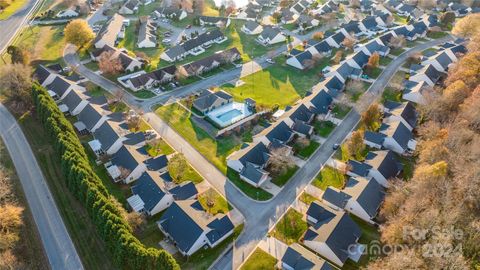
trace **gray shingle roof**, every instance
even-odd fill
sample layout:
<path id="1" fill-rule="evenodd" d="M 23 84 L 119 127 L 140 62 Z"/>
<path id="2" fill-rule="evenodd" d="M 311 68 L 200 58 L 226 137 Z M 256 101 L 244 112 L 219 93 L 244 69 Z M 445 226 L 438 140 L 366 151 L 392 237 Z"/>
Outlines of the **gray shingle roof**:
<path id="1" fill-rule="evenodd" d="M 109 114 L 111 112 L 107 111 L 107 110 L 106 106 L 89 103 L 85 107 L 79 114 L 78 117 L 79 121 L 83 122 L 88 130 L 92 130 L 93 127 L 99 122 L 102 117 Z"/>
<path id="2" fill-rule="evenodd" d="M 394 152 L 387 150 L 383 150 L 379 151 L 373 151 L 368 153 L 366 158 L 365 163 L 369 165 L 373 168 L 377 170 L 387 179 L 393 177 L 397 176 L 401 170 L 401 166 L 396 158 Z"/>
<path id="3" fill-rule="evenodd" d="M 131 188 L 134 195 L 138 195 L 144 203 L 144 207 L 147 211 L 151 211 L 160 201 L 164 197 L 166 193 L 162 189 L 158 183 L 146 172 L 144 172 Z"/>
<path id="4" fill-rule="evenodd" d="M 350 196 L 339 190 L 335 188 L 329 187 L 327 187 L 322 196 L 322 199 L 342 209 L 344 208 L 350 198 Z"/>
<path id="5" fill-rule="evenodd" d="M 293 134 L 290 127 L 283 121 L 278 122 L 280 123 L 275 124 L 271 130 L 265 135 L 269 140 L 270 141 L 277 140 L 283 143 L 287 143 L 292 138 Z"/>
<path id="6" fill-rule="evenodd" d="M 49 90 L 55 92 L 60 98 L 74 83 L 66 79 L 61 76 L 56 76 L 52 83 L 45 87 Z"/>
<path id="7" fill-rule="evenodd" d="M 191 198 L 199 193 L 198 192 L 194 183 L 189 181 L 190 182 L 185 182 L 179 185 L 178 185 L 168 191 L 173 195 L 173 196 L 175 200 L 185 200 Z M 170 176 L 168 172 L 165 173 L 161 175 L 168 174 L 169 177 Z"/>
<path id="8" fill-rule="evenodd" d="M 371 218 L 375 217 L 384 199 L 385 195 L 385 189 L 376 181 L 374 179 L 368 180 L 364 178 L 350 178 L 347 182 L 343 192 L 349 195 L 353 199 L 357 201 L 364 210 L 368 213 Z"/>
<path id="9" fill-rule="evenodd" d="M 383 128 L 379 131 L 389 137 L 393 138 L 404 150 L 408 149 L 408 142 L 413 139 L 413 135 L 411 131 L 400 121 L 395 121 L 391 122 L 386 125 L 382 125 Z"/>
<path id="10" fill-rule="evenodd" d="M 332 266 L 323 260 L 319 258 L 310 251 L 298 244 L 293 244 L 288 247 L 286 251 L 281 260 L 284 263 L 291 267 L 295 270 L 333 270 Z"/>

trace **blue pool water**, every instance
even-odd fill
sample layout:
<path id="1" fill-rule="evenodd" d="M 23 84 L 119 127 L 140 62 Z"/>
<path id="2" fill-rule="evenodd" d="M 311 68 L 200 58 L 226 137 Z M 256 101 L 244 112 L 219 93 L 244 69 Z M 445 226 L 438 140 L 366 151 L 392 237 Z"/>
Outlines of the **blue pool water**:
<path id="1" fill-rule="evenodd" d="M 221 114 L 216 117 L 217 118 L 223 122 L 225 123 L 229 123 L 235 118 L 243 114 L 242 113 L 240 110 L 236 109 L 233 109 L 231 110 Z"/>

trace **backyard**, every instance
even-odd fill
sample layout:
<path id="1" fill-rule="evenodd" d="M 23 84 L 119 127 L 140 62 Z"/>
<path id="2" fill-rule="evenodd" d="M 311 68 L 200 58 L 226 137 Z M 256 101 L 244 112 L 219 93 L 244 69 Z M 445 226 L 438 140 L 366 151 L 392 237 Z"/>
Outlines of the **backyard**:
<path id="1" fill-rule="evenodd" d="M 336 169 L 328 166 L 325 166 L 319 173 L 315 178 L 312 183 L 315 187 L 325 190 L 328 186 L 331 186 L 337 188 L 341 188 L 343 187 L 346 180 L 346 176 L 343 173 Z"/>
<path id="2" fill-rule="evenodd" d="M 290 208 L 284 216 L 279 220 L 271 234 L 274 237 L 289 245 L 295 243 L 299 242 L 300 239 L 306 231 L 308 227 L 307 222 L 303 220 L 303 215 L 295 210 Z"/>
<path id="3" fill-rule="evenodd" d="M 320 77 L 320 72 L 328 63 L 327 57 L 313 69 L 306 71 L 301 71 L 286 64 L 284 57 L 275 58 L 276 64 L 253 74 L 242 78 L 243 85 L 236 87 L 231 84 L 223 85 L 221 88 L 230 93 L 237 100 L 243 101 L 247 97 L 253 98 L 257 103 L 257 105 L 272 108 L 278 106 L 281 108 L 291 105 L 304 96 L 307 91 L 319 81 Z"/>

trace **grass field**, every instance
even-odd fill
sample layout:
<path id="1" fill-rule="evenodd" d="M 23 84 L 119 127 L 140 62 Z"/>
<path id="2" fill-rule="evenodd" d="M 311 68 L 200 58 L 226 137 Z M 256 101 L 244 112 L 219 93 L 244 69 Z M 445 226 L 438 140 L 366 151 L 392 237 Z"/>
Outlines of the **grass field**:
<path id="1" fill-rule="evenodd" d="M 230 169 L 228 169 L 226 174 L 228 179 L 237 187 L 241 190 L 248 196 L 256 200 L 263 201 L 267 200 L 273 197 L 273 195 L 262 189 L 261 188 L 257 188 L 240 179 L 240 177 L 238 173 Z"/>
<path id="2" fill-rule="evenodd" d="M 438 39 L 444 37 L 449 34 L 446 32 L 428 32 L 427 35 L 427 37 L 435 39 Z"/>
<path id="3" fill-rule="evenodd" d="M 336 118 L 342 119 L 350 112 L 351 108 L 345 105 L 337 104 L 336 104 L 332 110 L 332 112 Z"/>
<path id="4" fill-rule="evenodd" d="M 325 166 L 319 173 L 313 181 L 312 184 L 317 187 L 323 190 L 324 190 L 329 186 L 335 187 L 338 188 L 342 188 L 346 180 L 346 176 L 336 169 L 333 168 L 328 166 Z"/>
<path id="5" fill-rule="evenodd" d="M 288 181 L 295 173 L 299 168 L 298 166 L 294 166 L 294 167 L 287 169 L 287 171 L 281 175 L 277 176 L 273 176 L 271 182 L 280 187 L 284 186 Z"/>
<path id="6" fill-rule="evenodd" d="M 251 255 L 245 263 L 241 268 L 241 270 L 270 270 L 275 269 L 275 265 L 277 264 L 277 259 L 272 256 L 259 248 L 257 248 Z"/>
<path id="7" fill-rule="evenodd" d="M 199 127 L 190 119 L 191 113 L 176 103 L 174 103 L 169 105 L 160 107 L 156 110 L 156 114 L 160 116 L 165 121 L 173 128 L 185 139 L 211 162 L 221 171 L 225 174 L 227 169 L 226 164 L 226 157 L 234 151 L 239 149 L 241 145 L 241 139 L 237 138 L 234 136 L 218 139 L 211 138 L 209 134 Z"/>
<path id="8" fill-rule="evenodd" d="M 318 142 L 311 140 L 308 146 L 303 147 L 299 144 L 295 144 L 293 147 L 294 150 L 296 154 L 297 155 L 302 158 L 305 159 L 309 158 L 315 151 L 320 145 Z"/>
<path id="9" fill-rule="evenodd" d="M 330 133 L 334 130 L 336 126 L 333 122 L 329 121 L 316 121 L 313 126 L 314 126 L 315 133 L 320 136 L 325 138 L 328 137 Z"/>
<path id="10" fill-rule="evenodd" d="M 65 43 L 65 39 L 62 33 L 65 26 L 33 26 L 25 29 L 20 33 L 18 38 L 14 42 L 15 45 L 20 46 L 27 49 L 30 53 L 31 66 L 34 67 L 39 64 L 60 63 L 64 64 L 62 56 Z M 5 58 L 8 58 L 7 54 Z"/>
<path id="11" fill-rule="evenodd" d="M 307 222 L 303 220 L 303 215 L 295 210 L 290 208 L 287 212 L 277 224 L 271 234 L 274 237 L 289 245 L 295 243 L 297 243 L 302 236 L 308 228 Z"/>
<path id="12" fill-rule="evenodd" d="M 380 75 L 383 70 L 381 68 L 377 67 L 376 68 L 370 69 L 371 68 L 366 68 L 365 73 L 367 75 L 371 78 L 376 79 Z"/>
<path id="13" fill-rule="evenodd" d="M 17 175 L 16 174 L 14 165 L 3 142 L 0 137 L 0 171 L 5 177 L 2 181 L 2 196 L 0 199 L 0 205 L 2 205 L 8 197 L 13 196 L 17 206 L 24 208 L 22 219 L 22 225 L 19 232 L 20 239 L 16 243 L 14 247 L 10 249 L 17 260 L 22 263 L 25 269 L 48 269 L 49 267 L 48 261 L 44 253 L 42 243 L 36 227 L 35 222 L 31 213 L 22 187 Z"/>
<path id="14" fill-rule="evenodd" d="M 397 49 L 392 49 L 390 50 L 390 54 L 394 56 L 397 56 L 401 54 L 406 50 L 402 48 L 395 48 Z"/>
<path id="15" fill-rule="evenodd" d="M 308 205 L 309 205 L 313 202 L 319 199 L 317 199 L 317 198 L 310 194 L 305 191 L 300 195 L 299 200 Z"/>
<path id="16" fill-rule="evenodd" d="M 241 79 L 246 83 L 238 87 L 236 87 L 230 84 L 224 85 L 221 88 L 233 95 L 234 99 L 241 101 L 248 97 L 252 98 L 256 101 L 258 105 L 270 108 L 278 105 L 281 108 L 292 104 L 304 96 L 307 91 L 318 82 L 320 78 L 319 73 L 328 63 L 328 59 L 323 60 L 317 67 L 307 71 L 300 71 L 293 67 L 286 65 L 284 57 L 275 58 L 276 64 Z"/>
<path id="17" fill-rule="evenodd" d="M 389 63 L 393 61 L 394 60 L 388 57 L 381 57 L 379 63 L 381 64 L 379 65 L 385 66 L 389 64 Z"/>
<path id="18" fill-rule="evenodd" d="M 163 139 L 159 139 L 154 142 L 155 143 L 149 144 L 148 143 L 145 147 L 149 155 L 153 157 L 160 155 L 169 155 L 175 152 Z"/>
<path id="19" fill-rule="evenodd" d="M 232 209 L 233 209 L 222 195 L 219 194 L 215 189 L 211 188 L 206 191 L 198 196 L 198 200 L 203 207 L 209 213 L 213 215 L 220 213 L 226 214 L 228 212 Z"/>
<path id="20" fill-rule="evenodd" d="M 0 22 L 1 20 L 5 20 L 7 19 L 19 10 L 26 4 L 28 0 L 16 0 L 14 1 L 13 1 L 11 5 L 10 5 L 2 11 L 0 13 Z"/>
<path id="21" fill-rule="evenodd" d="M 382 103 L 386 101 L 391 101 L 400 102 L 402 98 L 402 93 L 401 91 L 397 91 L 394 89 L 390 87 L 386 87 L 383 93 L 382 94 Z"/>
<path id="22" fill-rule="evenodd" d="M 52 144 L 48 138 L 46 132 L 38 120 L 29 115 L 24 115 L 19 121 L 26 137 L 27 137 L 47 181 L 50 189 L 54 196 L 56 203 L 71 237 L 86 269 L 115 269 L 111 262 L 106 247 L 88 214 L 81 203 L 73 196 L 65 185 L 66 181 L 60 169 L 61 164 L 60 159 L 55 153 Z"/>

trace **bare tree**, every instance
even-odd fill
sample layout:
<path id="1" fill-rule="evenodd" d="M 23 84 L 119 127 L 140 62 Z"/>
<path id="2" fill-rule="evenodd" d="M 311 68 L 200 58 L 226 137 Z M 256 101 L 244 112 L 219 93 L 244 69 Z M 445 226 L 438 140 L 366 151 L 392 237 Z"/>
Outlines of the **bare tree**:
<path id="1" fill-rule="evenodd" d="M 401 36 L 392 36 L 389 42 L 389 44 L 392 48 L 396 48 L 396 49 L 404 47 L 406 44 L 406 40 L 404 36 L 400 35 Z"/>
<path id="2" fill-rule="evenodd" d="M 17 108 L 22 111 L 24 109 L 30 107 L 32 103 L 31 94 L 31 87 L 32 83 L 30 75 L 31 73 L 31 67 L 21 64 L 11 64 L 0 67 L 0 92 L 8 98 L 15 102 L 19 102 L 23 104 L 23 105 Z"/>
<path id="3" fill-rule="evenodd" d="M 271 156 L 269 160 L 269 163 L 268 168 L 271 174 L 275 176 L 279 176 L 285 174 L 287 171 L 295 166 L 295 162 L 291 154 L 289 149 L 285 147 L 281 147 L 271 151 Z"/>
<path id="4" fill-rule="evenodd" d="M 122 66 L 120 58 L 118 57 L 117 56 L 115 51 L 106 51 L 101 54 L 99 58 L 99 69 L 101 70 L 103 74 L 114 75 L 118 74 L 122 72 L 123 72 L 123 66 Z"/>

